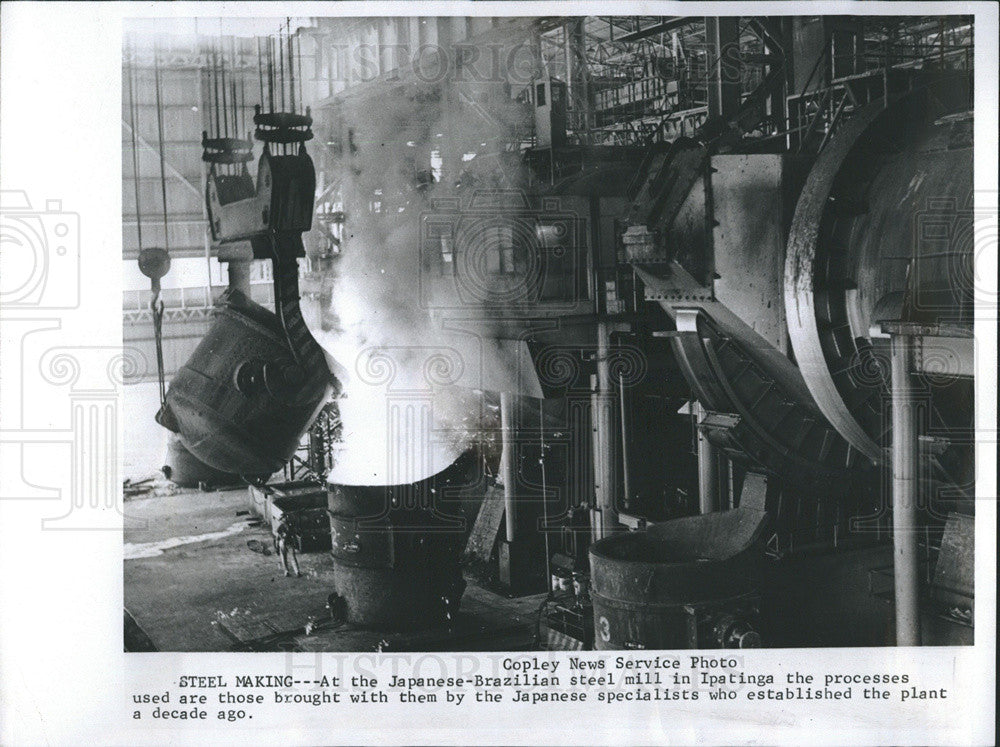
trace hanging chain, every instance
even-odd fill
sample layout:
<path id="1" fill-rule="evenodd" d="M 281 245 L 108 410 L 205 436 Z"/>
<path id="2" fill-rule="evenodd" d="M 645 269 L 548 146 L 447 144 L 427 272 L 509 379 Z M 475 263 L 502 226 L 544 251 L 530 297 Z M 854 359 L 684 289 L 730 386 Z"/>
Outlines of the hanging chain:
<path id="1" fill-rule="evenodd" d="M 160 171 L 164 232 L 164 250 L 169 253 L 168 216 L 165 156 L 163 122 L 163 109 L 161 97 L 161 79 L 159 61 L 159 48 L 157 44 L 154 48 L 154 77 L 156 100 Z"/>
<path id="2" fill-rule="evenodd" d="M 295 66 L 293 56 L 293 43 L 292 36 L 290 32 L 290 19 L 286 19 L 286 34 L 288 50 L 289 67 L 290 105 L 290 110 L 294 113 L 296 109 L 295 84 Z"/>
<path id="3" fill-rule="evenodd" d="M 128 63 L 129 107 L 132 148 L 132 158 L 135 201 L 136 222 L 138 246 L 140 254 L 142 250 L 142 238 L 141 215 L 137 133 L 137 103 L 135 97 L 135 72 L 137 52 L 134 40 L 130 45 L 130 55 Z"/>
<path id="4" fill-rule="evenodd" d="M 162 341 L 162 323 L 164 304 L 160 297 L 161 289 L 160 279 L 169 267 L 169 251 L 152 248 L 147 250 L 143 247 L 138 154 L 138 102 L 136 98 L 137 80 L 136 66 L 137 50 L 134 41 L 130 46 L 131 53 L 128 65 L 129 111 L 132 146 L 132 160 L 136 210 L 137 238 L 140 270 L 151 280 L 151 297 L 149 306 L 153 319 L 158 373 L 159 390 L 161 406 L 165 404 L 166 389 Z M 161 179 L 163 186 L 165 246 L 167 245 L 166 195 L 159 71 L 158 64 L 158 49 L 154 46 L 154 57 L 157 112 L 160 138 Z"/>
<path id="5" fill-rule="evenodd" d="M 161 82 L 159 62 L 159 46 L 154 44 L 154 78 L 156 99 L 161 186 L 163 209 L 164 241 L 164 252 L 169 263 L 169 237 L 166 176 L 163 125 L 163 111 L 161 95 Z M 157 363 L 159 390 L 161 406 L 166 406 L 166 397 L 165 370 L 162 343 L 162 320 L 164 312 L 164 303 L 161 297 L 161 289 L 160 276 L 154 273 L 151 277 L 151 291 L 150 309 L 153 318 Z"/>

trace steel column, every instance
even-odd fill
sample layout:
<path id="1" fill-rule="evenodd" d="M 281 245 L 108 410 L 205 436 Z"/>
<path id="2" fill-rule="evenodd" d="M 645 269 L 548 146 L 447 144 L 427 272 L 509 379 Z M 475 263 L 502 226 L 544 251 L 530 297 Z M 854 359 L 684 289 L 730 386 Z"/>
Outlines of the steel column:
<path id="1" fill-rule="evenodd" d="M 707 85 L 708 95 L 708 116 L 720 116 L 725 119 L 731 119 L 739 109 L 741 101 L 741 66 L 739 40 L 739 17 L 705 17 L 705 34 L 710 56 Z"/>
<path id="2" fill-rule="evenodd" d="M 918 594 L 917 503 L 919 486 L 919 454 L 918 425 L 913 387 L 910 379 L 913 359 L 912 340 L 909 336 L 893 334 L 891 340 L 892 428 L 892 488 L 896 646 L 920 646 L 920 628 Z"/>
<path id="3" fill-rule="evenodd" d="M 596 387 L 592 395 L 592 416 L 596 510 L 593 525 L 595 540 L 612 534 L 617 525 L 615 510 L 615 448 L 614 415 L 615 399 L 612 388 L 609 359 L 609 331 L 607 323 L 599 322 L 597 333 Z"/>
<path id="4" fill-rule="evenodd" d="M 500 464 L 500 476 L 503 483 L 506 529 L 506 540 L 512 544 L 516 538 L 516 512 L 515 491 L 516 469 L 514 411 L 513 395 L 507 392 L 501 392 L 500 403 L 502 450 Z"/>
<path id="5" fill-rule="evenodd" d="M 621 457 L 623 480 L 623 497 L 622 506 L 627 509 L 633 496 L 631 491 L 630 476 L 631 472 L 629 454 L 629 441 L 628 424 L 626 419 L 627 407 L 624 374 L 619 377 L 619 413 L 621 440 Z"/>
<path id="6" fill-rule="evenodd" d="M 699 510 L 701 514 L 711 513 L 721 510 L 720 494 L 721 496 L 719 457 L 718 451 L 708 438 L 700 427 L 697 430 L 697 449 L 699 500 Z M 704 419 L 705 411 L 701 403 L 695 402 L 695 411 L 699 426 Z"/>

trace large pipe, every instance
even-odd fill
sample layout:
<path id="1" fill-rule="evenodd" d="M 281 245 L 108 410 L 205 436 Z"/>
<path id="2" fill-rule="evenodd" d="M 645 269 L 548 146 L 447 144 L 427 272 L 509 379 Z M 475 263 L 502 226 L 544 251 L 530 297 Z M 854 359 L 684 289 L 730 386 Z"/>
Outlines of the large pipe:
<path id="1" fill-rule="evenodd" d="M 920 646 L 918 591 L 917 513 L 919 453 L 918 428 L 913 388 L 910 378 L 913 355 L 911 337 L 892 333 L 891 340 L 892 425 L 892 503 L 894 542 L 894 572 L 896 639 L 897 646 Z"/>
<path id="2" fill-rule="evenodd" d="M 500 465 L 500 475 L 503 485 L 506 526 L 506 538 L 508 542 L 514 542 L 516 538 L 516 513 L 515 492 L 516 458 L 514 452 L 515 433 L 514 428 L 514 405 L 513 396 L 506 392 L 501 392 L 500 399 L 501 430 L 502 446 Z"/>
<path id="3" fill-rule="evenodd" d="M 709 440 L 701 427 L 697 427 L 697 450 L 699 501 L 699 510 L 701 514 L 706 514 L 721 510 L 720 495 L 720 471 L 718 450 Z M 695 402 L 696 419 L 699 425 L 704 421 L 705 411 L 700 402 Z"/>

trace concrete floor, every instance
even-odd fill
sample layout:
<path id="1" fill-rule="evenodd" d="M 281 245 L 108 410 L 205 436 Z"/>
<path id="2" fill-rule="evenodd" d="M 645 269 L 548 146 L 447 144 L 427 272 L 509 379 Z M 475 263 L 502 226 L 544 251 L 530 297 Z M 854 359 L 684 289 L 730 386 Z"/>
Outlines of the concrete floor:
<path id="1" fill-rule="evenodd" d="M 269 529 L 251 524 L 246 489 L 213 492 L 181 491 L 171 495 L 135 498 L 125 503 L 126 515 L 124 577 L 124 606 L 158 651 L 290 650 L 330 651 L 415 650 L 510 650 L 530 647 L 534 632 L 534 615 L 545 595 L 508 599 L 470 582 L 452 628 L 406 634 L 391 633 L 326 625 L 326 597 L 334 590 L 332 562 L 327 552 L 299 553 L 302 578 L 285 578 L 278 556 L 254 552 L 246 544 L 253 539 L 271 548 Z M 313 619 L 321 623 L 306 635 L 304 627 Z"/>
<path id="2" fill-rule="evenodd" d="M 460 609 L 451 627 L 407 633 L 390 633 L 331 623 L 325 606 L 328 595 L 335 590 L 331 558 L 327 551 L 299 554 L 302 578 L 285 578 L 278 557 L 251 551 L 248 540 L 271 548 L 270 534 L 265 526 L 252 526 L 246 489 L 205 493 L 195 490 L 132 499 L 125 503 L 124 603 L 131 641 L 151 640 L 153 648 L 163 651 L 285 650 L 347 652 L 375 651 L 464 651 L 525 650 L 538 647 L 534 640 L 536 614 L 544 594 L 510 599 L 484 588 L 469 576 Z M 763 586 L 763 610 L 769 647 L 891 645 L 893 640 L 892 610 L 888 599 L 871 593 L 872 570 L 891 568 L 891 546 L 885 545 L 832 554 L 807 556 L 772 567 Z M 945 633 L 925 636 L 925 643 L 967 643 L 948 628 Z"/>

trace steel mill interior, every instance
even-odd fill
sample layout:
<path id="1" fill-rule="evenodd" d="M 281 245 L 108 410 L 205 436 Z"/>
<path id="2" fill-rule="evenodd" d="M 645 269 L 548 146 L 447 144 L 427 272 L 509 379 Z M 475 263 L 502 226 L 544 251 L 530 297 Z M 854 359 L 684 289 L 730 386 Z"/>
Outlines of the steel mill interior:
<path id="1" fill-rule="evenodd" d="M 126 651 L 444 651 L 952 645 L 973 643 L 974 397 L 973 22 L 962 16 L 573 17 L 215 18 L 127 21 L 122 61 L 123 304 L 126 381 L 124 621 Z"/>

